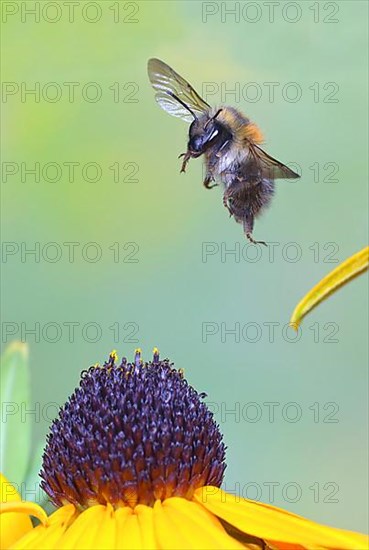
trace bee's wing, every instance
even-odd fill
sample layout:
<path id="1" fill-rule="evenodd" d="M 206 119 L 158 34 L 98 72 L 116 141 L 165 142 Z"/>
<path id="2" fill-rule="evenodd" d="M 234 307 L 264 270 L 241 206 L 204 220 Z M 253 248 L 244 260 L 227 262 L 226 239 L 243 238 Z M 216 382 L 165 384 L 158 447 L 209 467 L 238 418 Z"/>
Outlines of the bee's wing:
<path id="1" fill-rule="evenodd" d="M 177 73 L 169 66 L 159 59 L 153 58 L 148 61 L 148 75 L 151 83 L 156 92 L 156 100 L 161 107 L 167 112 L 173 116 L 179 117 L 188 122 L 190 122 L 200 114 L 208 112 L 211 107 L 201 98 L 188 82 Z"/>
<path id="2" fill-rule="evenodd" d="M 295 179 L 301 176 L 292 170 L 280 162 L 269 155 L 258 146 L 255 144 L 250 144 L 250 152 L 254 160 L 257 164 L 263 178 L 275 180 L 276 179 Z"/>

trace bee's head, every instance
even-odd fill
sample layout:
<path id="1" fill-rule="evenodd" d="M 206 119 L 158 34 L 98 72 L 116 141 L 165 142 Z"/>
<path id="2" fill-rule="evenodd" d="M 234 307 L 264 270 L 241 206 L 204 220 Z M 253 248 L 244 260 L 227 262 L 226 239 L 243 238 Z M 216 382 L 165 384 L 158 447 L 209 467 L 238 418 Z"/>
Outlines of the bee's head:
<path id="1" fill-rule="evenodd" d="M 204 153 L 209 146 L 214 143 L 221 130 L 220 125 L 216 119 L 221 110 L 221 108 L 213 117 L 207 116 L 203 116 L 194 120 L 191 124 L 189 131 L 188 151 L 192 157 L 197 157 Z"/>

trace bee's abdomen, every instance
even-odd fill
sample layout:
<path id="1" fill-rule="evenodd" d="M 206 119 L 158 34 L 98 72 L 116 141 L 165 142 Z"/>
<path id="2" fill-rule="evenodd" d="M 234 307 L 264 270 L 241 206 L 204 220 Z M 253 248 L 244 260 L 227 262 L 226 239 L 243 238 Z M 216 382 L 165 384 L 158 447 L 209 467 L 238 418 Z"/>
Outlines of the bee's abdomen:
<path id="1" fill-rule="evenodd" d="M 250 214 L 255 217 L 261 214 L 262 210 L 268 206 L 274 194 L 274 182 L 268 179 L 264 179 L 255 185 L 244 185 L 234 189 L 229 194 L 230 205 L 236 221 L 242 221 L 246 215 Z"/>

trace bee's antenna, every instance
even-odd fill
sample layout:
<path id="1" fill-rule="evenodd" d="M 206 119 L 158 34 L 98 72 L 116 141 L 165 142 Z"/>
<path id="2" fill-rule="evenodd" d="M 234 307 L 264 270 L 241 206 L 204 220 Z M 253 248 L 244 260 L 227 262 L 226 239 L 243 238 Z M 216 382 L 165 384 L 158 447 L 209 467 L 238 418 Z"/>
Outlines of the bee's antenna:
<path id="1" fill-rule="evenodd" d="M 221 108 L 220 108 L 213 117 L 210 118 L 206 123 L 204 127 L 204 129 L 206 129 L 210 122 L 216 119 L 217 117 L 223 109 Z"/>
<path id="2" fill-rule="evenodd" d="M 223 109 L 221 107 L 212 118 L 212 120 L 216 119 L 220 113 L 221 113 Z"/>
<path id="3" fill-rule="evenodd" d="M 177 96 L 172 92 L 168 91 L 165 92 L 172 97 L 182 105 L 185 109 L 189 111 L 196 121 L 197 117 L 191 109 Z"/>

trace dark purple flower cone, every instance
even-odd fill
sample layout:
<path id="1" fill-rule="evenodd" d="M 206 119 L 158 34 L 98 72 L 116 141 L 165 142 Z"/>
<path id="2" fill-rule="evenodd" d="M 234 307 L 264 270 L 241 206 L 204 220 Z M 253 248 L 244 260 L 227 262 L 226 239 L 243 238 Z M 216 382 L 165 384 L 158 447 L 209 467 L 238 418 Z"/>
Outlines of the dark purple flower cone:
<path id="1" fill-rule="evenodd" d="M 133 507 L 137 504 L 153 505 L 156 499 L 162 500 L 174 496 L 191 499 L 196 488 L 207 485 L 221 486 L 225 468 L 225 448 L 219 428 L 202 399 L 205 394 L 198 394 L 168 360 L 161 361 L 156 349 L 152 361 L 143 363 L 138 349 L 133 363 L 128 363 L 124 357 L 120 365 L 115 363 L 116 356 L 113 352 L 103 367 L 95 366 L 83 372 L 79 386 L 60 411 L 59 416 L 52 424 L 43 458 L 41 485 L 56 506 L 72 503 L 81 509 L 92 505 L 110 503 L 115 507 L 126 505 Z"/>

